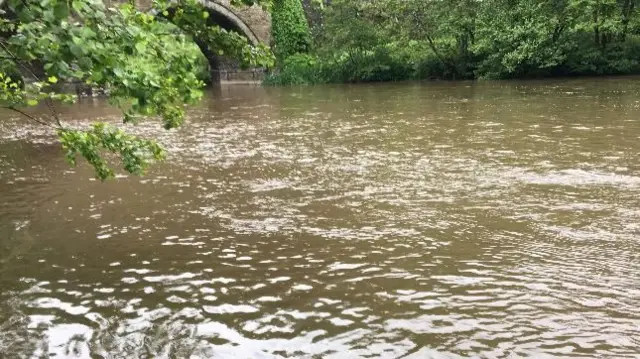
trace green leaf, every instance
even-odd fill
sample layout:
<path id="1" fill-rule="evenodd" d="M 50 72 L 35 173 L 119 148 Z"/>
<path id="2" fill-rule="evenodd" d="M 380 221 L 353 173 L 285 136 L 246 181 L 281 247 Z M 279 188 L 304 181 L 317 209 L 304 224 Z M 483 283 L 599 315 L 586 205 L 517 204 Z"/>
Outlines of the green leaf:
<path id="1" fill-rule="evenodd" d="M 83 27 L 80 32 L 82 36 L 88 39 L 88 38 L 92 38 L 96 36 L 96 32 L 91 29 L 92 28 L 87 27 Z"/>
<path id="2" fill-rule="evenodd" d="M 90 57 L 84 56 L 83 56 L 78 59 L 78 66 L 79 64 L 80 68 L 85 69 L 87 70 L 92 68 L 93 62 Z"/>
<path id="3" fill-rule="evenodd" d="M 82 46 L 75 44 L 71 44 L 69 48 L 70 52 L 74 55 L 73 56 L 77 57 L 77 58 L 82 56 L 83 54 L 84 56 L 84 51 Z"/>
<path id="4" fill-rule="evenodd" d="M 53 11 L 55 18 L 60 19 L 67 19 L 69 15 L 69 10 L 68 3 L 64 0 L 59 0 L 56 4 L 53 9 Z"/>
<path id="5" fill-rule="evenodd" d="M 145 49 L 146 51 L 146 47 L 145 43 L 141 42 L 137 42 L 135 45 L 136 51 L 139 53 L 144 53 Z"/>
<path id="6" fill-rule="evenodd" d="M 79 0 L 76 0 L 72 1 L 72 8 L 76 11 L 78 12 L 84 9 L 85 8 L 85 4 L 83 1 Z"/>
<path id="7" fill-rule="evenodd" d="M 92 72 L 91 78 L 94 82 L 98 82 L 102 81 L 102 80 L 104 76 L 103 76 L 102 72 L 98 71 L 93 73 Z"/>
<path id="8" fill-rule="evenodd" d="M 53 84 L 57 83 L 58 82 L 58 78 L 54 76 L 50 76 L 49 78 L 48 76 L 48 81 Z"/>
<path id="9" fill-rule="evenodd" d="M 85 42 L 84 41 L 81 37 L 75 35 L 71 37 L 72 43 L 77 45 L 81 45 Z"/>
<path id="10" fill-rule="evenodd" d="M 30 106 L 34 106 L 38 104 L 38 100 L 34 99 L 31 99 L 27 100 L 27 105 Z"/>

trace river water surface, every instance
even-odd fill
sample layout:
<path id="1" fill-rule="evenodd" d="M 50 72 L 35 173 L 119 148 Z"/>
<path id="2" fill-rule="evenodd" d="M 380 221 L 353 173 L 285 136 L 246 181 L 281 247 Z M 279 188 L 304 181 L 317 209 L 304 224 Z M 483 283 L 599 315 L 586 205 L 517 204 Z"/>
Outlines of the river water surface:
<path id="1" fill-rule="evenodd" d="M 154 166 L 146 177 L 123 176 L 101 184 L 87 167 L 69 168 L 50 133 L 7 112 L 0 113 L 0 358 L 186 358 L 536 358 L 559 357 L 606 358 L 640 358 L 640 80 L 632 78 L 551 81 L 401 84 L 296 88 L 226 87 L 210 92 L 202 104 L 190 111 L 188 122 L 178 131 L 164 132 L 155 121 L 130 129 L 139 135 L 159 137 L 170 153 L 170 161 Z M 98 99 L 60 110 L 67 122 L 80 125 L 96 119 L 118 122 L 117 112 Z"/>

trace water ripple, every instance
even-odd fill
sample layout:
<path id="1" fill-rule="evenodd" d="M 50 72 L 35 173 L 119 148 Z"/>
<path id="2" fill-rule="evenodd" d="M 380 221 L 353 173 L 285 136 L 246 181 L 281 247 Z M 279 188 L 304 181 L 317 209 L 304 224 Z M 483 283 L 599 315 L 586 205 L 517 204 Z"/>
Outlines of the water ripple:
<path id="1" fill-rule="evenodd" d="M 0 124 L 0 297 L 0 357 L 31 357 L 52 354 L 69 357 L 316 358 L 469 358 L 636 357 L 640 349 L 640 211 L 639 120 L 635 96 L 610 95 L 612 89 L 637 88 L 637 82 L 577 80 L 566 83 L 503 83 L 403 85 L 293 89 L 232 88 L 224 90 L 190 112 L 190 121 L 178 131 L 163 131 L 152 121 L 130 129 L 138 135 L 157 137 L 169 150 L 170 160 L 153 168 L 146 178 L 126 176 L 104 184 L 94 181 L 85 165 L 71 171 L 53 149 L 51 134 L 13 118 Z M 86 126 L 86 115 L 117 122 L 112 110 L 96 101 L 63 113 L 72 126 Z"/>

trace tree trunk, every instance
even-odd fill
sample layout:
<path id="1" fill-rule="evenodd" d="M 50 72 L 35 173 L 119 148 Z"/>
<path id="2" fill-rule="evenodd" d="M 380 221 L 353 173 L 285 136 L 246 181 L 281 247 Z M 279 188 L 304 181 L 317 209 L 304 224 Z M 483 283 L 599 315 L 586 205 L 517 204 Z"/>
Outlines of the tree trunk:
<path id="1" fill-rule="evenodd" d="M 631 0 L 625 0 L 623 4 L 622 11 L 622 20 L 623 28 L 620 41 L 621 40 L 622 42 L 626 41 L 626 37 L 627 37 L 631 13 L 633 12 L 634 8 L 634 2 Z"/>
<path id="2" fill-rule="evenodd" d="M 594 32 L 594 39 L 595 43 L 599 48 L 601 44 L 601 42 L 599 24 L 598 12 L 597 8 L 593 10 Z"/>

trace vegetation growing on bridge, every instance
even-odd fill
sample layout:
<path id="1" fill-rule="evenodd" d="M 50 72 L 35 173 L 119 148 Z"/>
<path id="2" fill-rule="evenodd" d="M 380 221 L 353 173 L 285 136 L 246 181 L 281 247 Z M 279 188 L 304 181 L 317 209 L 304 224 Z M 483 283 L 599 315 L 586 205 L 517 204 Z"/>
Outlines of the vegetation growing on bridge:
<path id="1" fill-rule="evenodd" d="M 164 151 L 156 142 L 132 136 L 115 127 L 99 123 L 88 129 L 72 128 L 65 124 L 56 111 L 59 102 L 74 102 L 75 96 L 54 93 L 56 84 L 60 82 L 79 82 L 91 87 L 105 89 L 111 102 L 122 110 L 125 123 L 134 123 L 147 117 L 158 118 L 166 130 L 180 126 L 184 118 L 184 104 L 194 103 L 201 98 L 203 83 L 197 76 L 197 69 L 201 67 L 201 56 L 193 50 L 196 39 L 210 51 L 231 55 L 255 66 L 271 66 L 274 56 L 264 47 L 253 48 L 246 38 L 207 23 L 208 12 L 195 0 L 155 1 L 154 7 L 159 16 L 143 13 L 127 3 L 117 8 L 106 7 L 101 0 L 6 0 L 0 22 L 0 106 L 9 109 L 57 132 L 70 163 L 75 164 L 77 156 L 84 157 L 94 168 L 98 177 L 102 179 L 112 177 L 115 173 L 102 154 L 113 153 L 121 160 L 126 171 L 136 174 L 144 173 L 150 161 L 164 158 Z M 34 116 L 29 113 L 28 107 L 43 104 L 49 109 L 49 116 Z M 241 0 L 248 4 L 254 0 Z"/>
<path id="2" fill-rule="evenodd" d="M 300 0 L 275 0 L 272 12 L 272 25 L 273 47 L 274 52 L 280 61 L 284 61 L 290 56 L 301 53 L 305 53 L 309 50 L 310 44 L 310 32 L 305 13 Z"/>
<path id="3" fill-rule="evenodd" d="M 335 0 L 323 8 L 322 22 L 315 25 L 312 54 L 281 61 L 281 71 L 268 79 L 268 83 L 301 83 L 383 81 L 432 78 L 451 79 L 489 78 L 493 79 L 556 76 L 620 74 L 640 73 L 640 13 L 638 0 L 431 0 Z"/>

